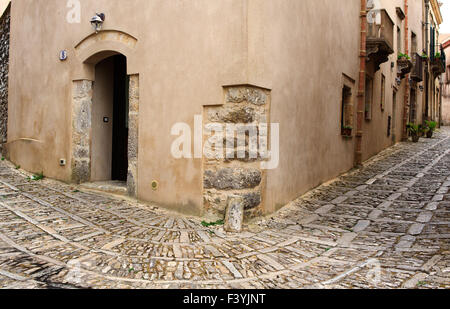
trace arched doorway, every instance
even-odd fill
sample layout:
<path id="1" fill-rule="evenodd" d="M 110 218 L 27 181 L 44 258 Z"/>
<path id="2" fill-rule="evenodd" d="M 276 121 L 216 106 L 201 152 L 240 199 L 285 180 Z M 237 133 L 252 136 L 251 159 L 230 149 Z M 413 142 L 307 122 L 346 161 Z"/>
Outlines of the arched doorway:
<path id="1" fill-rule="evenodd" d="M 135 57 L 135 52 L 138 41 L 134 36 L 118 30 L 103 30 L 100 35 L 92 34 L 84 38 L 74 47 L 76 56 L 81 61 L 73 77 L 71 157 L 71 181 L 79 184 L 107 182 L 107 186 L 94 186 L 95 189 L 117 193 L 126 193 L 130 196 L 137 198 L 139 137 L 139 62 Z M 120 192 L 116 191 L 114 186 L 110 187 L 111 180 L 120 181 Z"/>
<path id="2" fill-rule="evenodd" d="M 92 74 L 92 78 L 73 80 L 72 117 L 72 156 L 71 161 L 72 179 L 74 183 L 82 184 L 90 189 L 98 190 L 128 195 L 134 197 L 138 197 L 137 186 L 138 171 L 137 166 L 138 159 L 139 119 L 139 74 L 129 74 L 129 68 L 127 68 L 127 57 L 117 52 L 107 51 L 93 54 L 85 63 Z"/>
<path id="3" fill-rule="evenodd" d="M 93 85 L 92 114 L 91 124 L 92 126 L 91 159 L 91 182 L 110 181 L 116 181 L 125 183 L 127 181 L 128 167 L 128 138 L 129 110 L 128 91 L 127 60 L 125 56 L 118 54 L 107 58 L 99 62 L 95 66 L 95 79 Z"/>

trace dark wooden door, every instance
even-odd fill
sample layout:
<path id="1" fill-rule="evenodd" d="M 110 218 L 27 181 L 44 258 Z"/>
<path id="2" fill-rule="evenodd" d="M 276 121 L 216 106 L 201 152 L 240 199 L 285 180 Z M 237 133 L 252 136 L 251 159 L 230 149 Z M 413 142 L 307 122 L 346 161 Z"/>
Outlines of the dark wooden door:
<path id="1" fill-rule="evenodd" d="M 123 55 L 114 56 L 114 98 L 113 121 L 112 166 L 112 180 L 126 181 L 128 172 L 128 93 L 126 59 Z"/>

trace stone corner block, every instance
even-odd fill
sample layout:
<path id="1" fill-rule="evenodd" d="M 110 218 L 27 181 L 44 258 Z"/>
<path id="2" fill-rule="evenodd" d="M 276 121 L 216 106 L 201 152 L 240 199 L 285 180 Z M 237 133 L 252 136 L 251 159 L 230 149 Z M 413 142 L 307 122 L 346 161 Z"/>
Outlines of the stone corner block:
<path id="1" fill-rule="evenodd" d="M 242 229 L 244 218 L 244 201 L 243 197 L 237 196 L 230 196 L 228 200 L 226 212 L 225 221 L 224 227 L 225 231 L 230 232 L 238 233 L 242 231 Z"/>
<path id="2" fill-rule="evenodd" d="M 237 87 L 231 87 L 227 90 L 226 101 L 229 103 L 238 103 L 247 102 L 252 104 L 261 106 L 266 104 L 268 99 L 266 93 L 261 89 L 255 87 L 249 86 L 239 86 Z"/>

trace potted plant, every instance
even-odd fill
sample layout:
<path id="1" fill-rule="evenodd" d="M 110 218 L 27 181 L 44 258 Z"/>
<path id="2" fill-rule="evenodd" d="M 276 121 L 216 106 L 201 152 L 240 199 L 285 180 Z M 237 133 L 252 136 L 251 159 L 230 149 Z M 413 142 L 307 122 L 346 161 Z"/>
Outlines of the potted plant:
<path id="1" fill-rule="evenodd" d="M 412 137 L 412 141 L 415 143 L 419 142 L 420 136 L 421 131 L 423 134 L 423 131 L 419 125 L 412 123 L 408 123 L 407 125 L 407 129 L 409 133 L 410 133 Z"/>
<path id="2" fill-rule="evenodd" d="M 426 121 L 426 127 L 425 131 L 427 136 L 427 138 L 432 138 L 435 131 L 437 127 L 437 122 L 433 121 Z"/>
<path id="3" fill-rule="evenodd" d="M 345 137 L 350 137 L 352 136 L 352 132 L 353 128 L 350 126 L 343 126 L 342 129 L 342 135 Z"/>
<path id="4" fill-rule="evenodd" d="M 409 55 L 401 53 L 399 53 L 398 56 L 398 60 L 409 60 L 411 59 Z"/>
<path id="5" fill-rule="evenodd" d="M 426 131 L 426 127 L 424 125 L 420 124 L 418 126 L 419 129 L 418 132 L 419 137 L 423 137 Z"/>

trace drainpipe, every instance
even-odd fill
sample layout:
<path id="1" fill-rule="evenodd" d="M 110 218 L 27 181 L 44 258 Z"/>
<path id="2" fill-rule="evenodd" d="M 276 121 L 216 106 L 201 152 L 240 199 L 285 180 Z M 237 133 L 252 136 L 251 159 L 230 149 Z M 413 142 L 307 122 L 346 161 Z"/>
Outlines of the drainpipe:
<path id="1" fill-rule="evenodd" d="M 359 61 L 360 59 L 359 82 L 357 100 L 358 100 L 357 107 L 357 130 L 356 134 L 355 155 L 355 166 L 362 166 L 362 145 L 363 131 L 364 109 L 365 92 L 366 68 L 366 47 L 367 25 L 367 0 L 361 0 L 360 21 L 361 21 L 360 44 Z"/>
<path id="2" fill-rule="evenodd" d="M 443 82 L 442 77 L 439 78 L 440 82 L 439 81 L 440 85 L 439 100 L 439 115 L 438 128 L 441 128 L 442 124 L 442 112 L 443 94 Z M 444 52 L 446 51 L 441 51 Z"/>
<path id="3" fill-rule="evenodd" d="M 405 87 L 404 106 L 404 112 L 402 128 L 402 140 L 405 141 L 408 139 L 407 129 L 407 125 L 409 112 L 410 102 L 409 103 L 410 91 L 410 86 L 409 79 L 410 75 L 408 74 L 406 77 Z M 408 9 L 408 0 L 404 0 L 405 10 L 405 54 L 409 55 L 409 40 Z"/>

